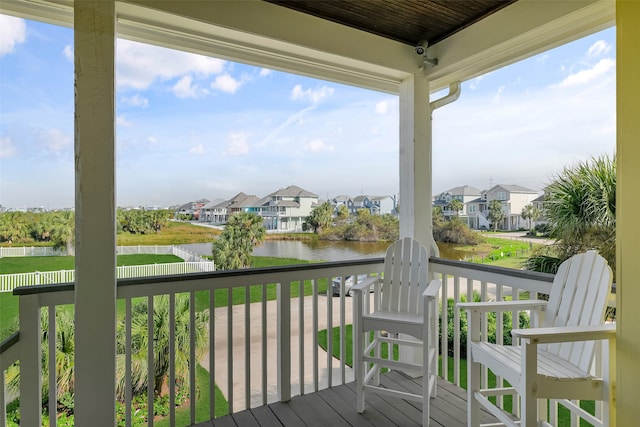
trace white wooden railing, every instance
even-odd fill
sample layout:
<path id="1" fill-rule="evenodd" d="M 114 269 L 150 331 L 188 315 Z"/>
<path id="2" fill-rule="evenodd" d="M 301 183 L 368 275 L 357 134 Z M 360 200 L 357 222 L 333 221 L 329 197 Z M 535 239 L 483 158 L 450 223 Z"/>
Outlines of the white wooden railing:
<path id="1" fill-rule="evenodd" d="M 210 418 L 215 417 L 214 386 L 218 385 L 228 402 L 230 413 L 280 400 L 287 401 L 293 395 L 313 392 L 354 380 L 347 362 L 346 326 L 352 322 L 351 299 L 342 292 L 337 298 L 332 296 L 331 279 L 340 276 L 382 273 L 382 259 L 363 260 L 195 274 L 174 277 L 118 280 L 117 298 L 125 303 L 126 366 L 131 366 L 131 320 L 132 306 L 142 300 L 151 307 L 158 296 L 167 294 L 174 311 L 176 295 L 185 293 L 190 301 L 190 327 L 192 344 L 197 300 L 214 312 L 207 324 L 209 341 L 208 354 L 198 361 L 209 370 L 210 400 L 203 405 L 208 405 Z M 24 373 L 21 379 L 21 411 L 25 425 L 38 425 L 41 412 L 41 372 L 38 368 L 41 350 L 55 349 L 55 334 L 50 332 L 46 342 L 41 342 L 40 314 L 43 307 L 48 307 L 48 317 L 52 323 L 60 305 L 73 303 L 73 284 L 15 289 L 14 293 L 20 297 L 20 337 L 3 346 L 0 352 L 0 369 L 4 370 L 15 361 L 19 359 Z M 444 284 L 441 291 L 442 329 L 448 331 L 448 305 L 461 300 L 463 295 L 470 299 L 476 290 L 481 300 L 535 298 L 548 292 L 552 281 L 551 275 L 438 259 L 430 259 L 431 272 L 442 279 Z M 452 354 L 453 362 L 443 356 L 440 367 L 444 379 L 461 386 L 460 314 L 455 309 L 453 317 L 454 340 L 451 349 L 444 333 L 441 342 L 442 355 Z M 319 349 L 318 331 L 336 327 L 340 330 L 338 358 L 330 357 L 333 351 L 331 339 L 326 353 Z M 169 380 L 171 426 L 175 424 L 175 375 L 171 374 Z M 195 363 L 189 363 L 190 395 L 195 396 Z M 131 392 L 124 398 L 128 425 L 131 421 Z M 190 423 L 195 423 L 196 399 L 190 399 Z M 499 343 L 505 326 L 499 317 L 496 326 Z M 292 293 L 301 292 L 306 284 L 311 290 L 310 295 L 292 297 Z M 175 370 L 176 349 L 169 348 L 169 361 Z M 153 366 L 153 352 L 146 352 L 147 366 Z M 171 313 L 168 320 L 170 331 L 177 326 Z M 148 315 L 149 336 L 153 333 L 153 317 Z M 126 389 L 131 390 L 130 368 L 126 376 Z M 55 375 L 55 360 L 50 359 L 50 375 Z M 268 295 L 276 288 L 277 298 L 272 302 Z M 195 360 L 195 348 L 190 345 L 190 360 Z M 56 403 L 55 389 L 51 389 L 50 402 Z M 153 393 L 149 393 L 149 408 L 153 407 Z M 4 388 L 4 376 L 0 376 L 0 389 Z M 452 374 L 446 374 L 452 364 Z M 55 384 L 55 376 L 48 381 Z"/>

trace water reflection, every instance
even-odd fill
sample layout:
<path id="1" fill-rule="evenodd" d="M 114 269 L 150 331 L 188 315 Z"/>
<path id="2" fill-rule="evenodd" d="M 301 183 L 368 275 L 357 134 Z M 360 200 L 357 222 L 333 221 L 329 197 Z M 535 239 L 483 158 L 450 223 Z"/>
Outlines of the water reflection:
<path id="1" fill-rule="evenodd" d="M 322 261 L 334 261 L 369 258 L 383 257 L 390 242 L 364 242 L 330 241 L 321 240 L 315 241 L 284 241 L 270 240 L 265 242 L 260 246 L 255 248 L 253 254 L 257 256 L 264 256 Z M 439 243 L 440 257 L 450 259 L 461 260 L 472 255 L 477 256 L 481 254 L 460 250 L 456 245 Z M 211 255 L 211 243 L 206 243 L 180 245 L 186 249 L 202 255 Z"/>

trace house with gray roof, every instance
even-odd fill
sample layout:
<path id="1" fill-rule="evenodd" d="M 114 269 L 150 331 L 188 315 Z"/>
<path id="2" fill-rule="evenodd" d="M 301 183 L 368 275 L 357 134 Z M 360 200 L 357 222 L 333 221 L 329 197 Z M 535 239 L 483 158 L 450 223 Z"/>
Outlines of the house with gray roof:
<path id="1" fill-rule="evenodd" d="M 229 199 L 230 200 L 213 202 L 206 205 L 201 209 L 202 213 L 200 220 L 206 222 L 218 225 L 225 224 L 231 215 L 240 212 L 250 212 L 258 199 L 255 195 L 248 195 L 242 192 Z"/>
<path id="2" fill-rule="evenodd" d="M 475 201 L 481 197 L 482 191 L 475 187 L 467 185 L 452 188 L 434 196 L 433 206 L 442 208 L 442 212 L 445 217 L 459 216 L 459 218 L 467 223 L 471 228 L 479 228 L 479 226 L 473 227 L 477 223 L 476 204 L 469 204 L 469 202 Z M 459 200 L 463 205 L 463 210 L 456 212 L 450 209 L 450 204 L 452 200 Z M 473 210 L 473 212 L 468 211 Z"/>
<path id="3" fill-rule="evenodd" d="M 314 193 L 307 191 L 295 185 L 292 185 L 285 188 L 275 191 L 257 202 L 255 208 L 255 212 L 263 218 L 264 225 L 267 230 L 287 231 L 292 232 L 302 231 L 302 225 L 311 212 L 318 204 L 318 195 Z"/>
<path id="4" fill-rule="evenodd" d="M 505 217 L 502 223 L 498 228 L 505 230 L 517 230 L 528 226 L 527 222 L 521 217 L 522 209 L 527 205 L 532 203 L 540 195 L 537 191 L 518 185 L 507 185 L 499 184 L 486 191 L 483 195 L 487 209 L 485 212 L 488 213 L 488 207 L 492 200 L 498 200 L 502 205 Z"/>

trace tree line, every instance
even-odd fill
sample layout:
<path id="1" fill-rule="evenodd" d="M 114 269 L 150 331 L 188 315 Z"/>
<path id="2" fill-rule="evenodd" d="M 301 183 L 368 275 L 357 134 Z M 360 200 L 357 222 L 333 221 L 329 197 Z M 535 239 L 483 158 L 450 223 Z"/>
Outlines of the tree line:
<path id="1" fill-rule="evenodd" d="M 14 244 L 43 243 L 50 243 L 57 248 L 69 247 L 73 245 L 75 230 L 75 215 L 73 211 L 57 211 L 44 213 L 26 212 L 6 212 L 0 213 L 0 242 Z M 134 209 L 130 210 L 118 209 L 116 214 L 117 222 L 117 229 L 119 233 L 125 232 L 137 234 L 159 233 L 167 224 L 173 213 L 169 210 L 154 210 Z"/>

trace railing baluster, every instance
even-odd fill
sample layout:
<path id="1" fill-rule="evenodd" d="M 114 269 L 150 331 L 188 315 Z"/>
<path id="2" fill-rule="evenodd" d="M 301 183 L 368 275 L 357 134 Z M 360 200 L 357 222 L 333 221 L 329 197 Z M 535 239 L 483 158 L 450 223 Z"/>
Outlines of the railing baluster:
<path id="1" fill-rule="evenodd" d="M 251 393 L 251 342 L 250 301 L 250 286 L 245 286 L 245 314 L 244 319 L 245 326 L 244 330 L 245 336 L 245 408 L 248 409 L 251 407 L 250 401 Z"/>
<path id="2" fill-rule="evenodd" d="M 453 348 L 454 358 L 454 384 L 460 386 L 460 311 L 454 308 L 453 312 L 454 332 Z M 460 278 L 457 274 L 454 278 L 454 304 L 460 303 Z"/>
<path id="3" fill-rule="evenodd" d="M 298 317 L 299 355 L 299 374 L 300 392 L 300 396 L 305 394 L 304 386 L 305 382 L 304 377 L 304 335 L 305 337 L 304 328 L 304 319 L 305 315 L 304 306 L 304 279 L 302 278 L 299 282 L 298 310 Z"/>
<path id="4" fill-rule="evenodd" d="M 126 298 L 125 301 L 125 378 L 125 421 L 126 427 L 131 427 L 132 423 L 132 380 L 131 376 L 132 348 L 132 298 Z"/>
<path id="5" fill-rule="evenodd" d="M 261 315 L 262 316 L 261 323 L 261 340 L 262 344 L 261 351 L 262 356 L 261 360 L 262 366 L 262 404 L 265 405 L 267 404 L 267 366 L 267 353 L 268 349 L 267 344 L 267 284 L 264 283 L 260 285 L 262 291 L 261 306 L 262 310 Z"/>
<path id="6" fill-rule="evenodd" d="M 341 383 L 344 384 L 346 383 L 346 373 L 345 366 L 346 354 L 345 331 L 346 331 L 345 324 L 346 312 L 345 314 L 346 298 L 346 284 L 346 280 L 344 275 L 342 281 L 341 293 L 340 298 L 340 340 L 340 365 Z M 356 285 L 358 276 L 356 271 L 356 274 L 352 275 L 352 286 Z"/>
<path id="7" fill-rule="evenodd" d="M 169 414 L 170 426 L 175 426 L 175 349 L 175 293 L 170 293 L 168 297 L 169 311 L 169 329 L 168 333 L 169 339 Z"/>
<path id="8" fill-rule="evenodd" d="M 448 315 L 448 275 L 443 273 L 441 278 L 442 284 L 441 288 L 442 294 L 442 331 L 443 331 L 441 339 L 442 357 L 442 377 L 449 382 L 448 369 L 448 333 L 444 331 L 448 331 L 449 320 Z"/>
<path id="9" fill-rule="evenodd" d="M 153 427 L 154 411 L 154 383 L 153 379 L 155 378 L 154 371 L 154 324 L 154 297 L 149 295 L 147 305 L 147 368 L 148 381 L 147 392 L 147 409 L 148 425 Z"/>
<path id="10" fill-rule="evenodd" d="M 49 419 L 51 427 L 56 427 L 57 423 L 57 392 L 56 359 L 56 305 L 48 305 L 48 326 L 49 330 L 48 343 L 49 360 L 48 367 L 49 373 L 48 377 L 49 385 L 49 394 L 48 398 L 49 402 Z"/>
<path id="11" fill-rule="evenodd" d="M 215 312 L 215 290 L 211 289 L 209 292 L 209 355 L 209 394 L 210 392 L 209 401 L 209 411 L 211 419 L 215 418 L 215 373 L 216 369 L 215 364 Z"/>
<path id="12" fill-rule="evenodd" d="M 195 295 L 195 291 L 191 291 L 189 294 L 189 319 L 190 346 L 189 369 L 190 397 L 190 416 L 191 424 L 195 424 L 196 420 L 196 369 L 199 361 L 196 358 L 196 340 L 195 338 L 196 334 Z"/>
<path id="13" fill-rule="evenodd" d="M 318 364 L 318 347 L 319 349 L 318 336 L 319 329 L 318 322 L 318 279 L 312 279 L 312 323 L 313 321 L 312 329 L 313 351 L 313 384 L 314 390 L 316 393 L 319 389 Z"/>
<path id="14" fill-rule="evenodd" d="M 327 317 L 326 321 L 327 339 L 327 379 L 328 383 L 327 387 L 332 387 L 332 383 L 333 371 L 332 367 L 333 351 L 333 342 L 332 338 L 333 334 L 333 300 L 332 279 L 330 276 L 327 280 L 327 288 L 326 292 L 327 302 Z"/>
<path id="15" fill-rule="evenodd" d="M 288 280 L 277 284 L 277 321 L 278 325 L 277 330 L 278 335 L 277 350 L 277 381 L 278 397 L 281 402 L 289 401 L 291 398 L 291 300 L 291 284 Z"/>
<path id="16" fill-rule="evenodd" d="M 227 392 L 229 409 L 229 413 L 233 413 L 234 402 L 233 383 L 233 315 L 232 311 L 233 305 L 233 298 L 232 294 L 233 288 L 228 288 L 227 291 L 227 380 L 228 378 L 227 387 Z"/>
<path id="17" fill-rule="evenodd" d="M 41 378 L 42 374 L 41 355 L 41 312 L 38 293 L 31 295 L 21 295 L 19 302 L 20 340 L 21 344 L 20 360 L 21 364 L 20 375 L 20 389 L 21 423 L 26 426 L 42 426 L 42 412 L 41 407 L 42 399 Z"/>

